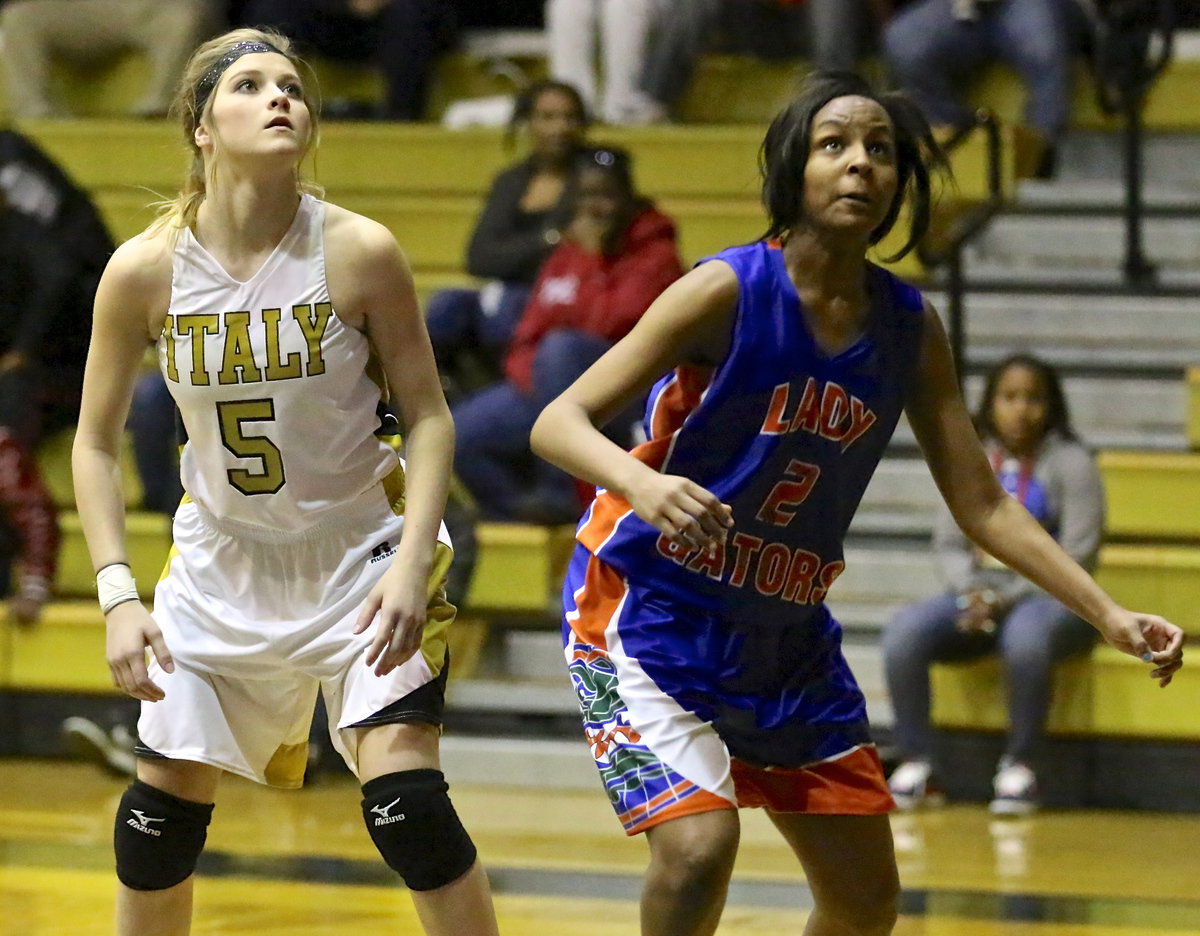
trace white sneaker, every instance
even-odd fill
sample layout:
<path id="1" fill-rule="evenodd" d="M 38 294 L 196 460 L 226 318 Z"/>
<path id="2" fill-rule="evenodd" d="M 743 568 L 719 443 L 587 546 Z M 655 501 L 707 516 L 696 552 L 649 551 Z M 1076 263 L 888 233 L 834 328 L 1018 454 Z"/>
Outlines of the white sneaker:
<path id="1" fill-rule="evenodd" d="M 1038 809 L 1038 790 L 1036 776 L 1032 769 L 1025 764 L 1004 758 L 1000 763 L 993 781 L 994 797 L 990 805 L 990 813 L 1002 816 L 1027 816 Z"/>
<path id="2" fill-rule="evenodd" d="M 889 789 L 899 809 L 907 810 L 925 806 L 941 806 L 944 802 L 944 795 L 933 778 L 931 765 L 928 761 L 910 760 L 902 763 L 892 774 L 888 781 Z"/>
<path id="3" fill-rule="evenodd" d="M 100 725 L 86 718 L 73 716 L 64 720 L 61 727 L 64 740 L 74 752 L 96 763 L 114 775 L 128 777 L 134 776 L 136 772 L 136 759 L 133 753 L 134 736 L 127 727 L 119 724 L 107 733 Z"/>

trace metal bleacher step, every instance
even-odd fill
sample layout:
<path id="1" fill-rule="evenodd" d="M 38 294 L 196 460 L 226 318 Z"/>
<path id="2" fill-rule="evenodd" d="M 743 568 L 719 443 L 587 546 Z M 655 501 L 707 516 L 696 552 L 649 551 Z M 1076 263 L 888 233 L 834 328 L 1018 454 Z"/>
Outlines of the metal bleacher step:
<path id="1" fill-rule="evenodd" d="M 880 465 L 868 486 L 849 529 L 851 535 L 885 536 L 889 535 L 928 536 L 931 531 L 934 511 L 941 500 L 926 464 L 920 458 L 886 458 Z"/>
<path id="2" fill-rule="evenodd" d="M 1125 221 L 1117 211 L 1110 214 L 1080 217 L 1072 213 L 1030 215 L 1011 213 L 999 215 L 965 252 L 967 276 L 974 277 L 990 266 L 1007 268 L 1010 274 L 1048 271 L 1061 275 L 1068 280 L 1084 272 L 1101 273 L 1119 269 L 1124 256 Z M 1147 256 L 1164 269 L 1184 275 L 1195 272 L 1196 257 L 1200 255 L 1200 217 L 1182 216 L 1152 216 L 1145 219 L 1143 230 Z"/>
<path id="3" fill-rule="evenodd" d="M 1075 128 L 1068 132 L 1058 145 L 1058 178 L 1052 181 L 1030 180 L 1021 183 L 1017 192 L 1021 204 L 1045 202 L 1063 204 L 1071 200 L 1090 205 L 1121 205 L 1123 200 L 1124 144 L 1123 134 L 1110 128 L 1105 130 Z M 1148 206 L 1167 204 L 1174 206 L 1196 203 L 1193 163 L 1200 144 L 1200 136 L 1194 127 L 1191 131 L 1149 132 L 1143 136 L 1144 200 Z"/>
<path id="4" fill-rule="evenodd" d="M 1055 292 L 972 292 L 965 297 L 966 340 L 973 364 L 1015 349 L 1026 348 L 1067 367 L 1110 371 L 1115 377 L 1128 370 L 1159 371 L 1172 375 L 1200 359 L 1200 322 L 1194 299 L 1173 296 L 1085 295 Z M 927 293 L 937 308 L 946 309 L 945 295 L 931 291 Z"/>

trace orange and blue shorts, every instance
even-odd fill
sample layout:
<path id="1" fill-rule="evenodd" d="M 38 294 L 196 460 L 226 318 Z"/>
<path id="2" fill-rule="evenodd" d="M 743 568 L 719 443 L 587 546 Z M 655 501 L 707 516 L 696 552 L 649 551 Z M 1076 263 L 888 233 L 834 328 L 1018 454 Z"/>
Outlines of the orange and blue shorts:
<path id="1" fill-rule="evenodd" d="M 796 680 L 779 676 L 789 666 L 786 654 L 763 654 L 763 638 L 741 641 L 738 627 L 729 628 L 717 615 L 682 604 L 632 582 L 579 547 L 564 586 L 564 642 L 568 669 L 580 703 L 585 734 L 615 812 L 628 834 L 636 834 L 672 818 L 723 809 L 761 807 L 784 813 L 864 815 L 886 813 L 894 807 L 877 753 L 869 738 L 861 695 L 836 651 L 840 666 L 823 661 L 820 678 L 802 668 Z"/>

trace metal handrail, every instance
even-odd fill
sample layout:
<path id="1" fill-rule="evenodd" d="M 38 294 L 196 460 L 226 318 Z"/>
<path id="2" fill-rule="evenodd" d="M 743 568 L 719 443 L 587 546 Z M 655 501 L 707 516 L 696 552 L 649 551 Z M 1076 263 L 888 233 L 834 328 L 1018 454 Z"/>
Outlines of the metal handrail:
<path id="1" fill-rule="evenodd" d="M 927 267 L 946 266 L 946 314 L 949 339 L 960 383 L 963 379 L 965 344 L 965 286 L 962 259 L 964 247 L 983 232 L 1005 203 L 1001 166 L 1002 144 L 999 121 L 992 110 L 981 108 L 974 113 L 974 123 L 960 129 L 942 146 L 949 154 L 959 147 L 978 129 L 985 133 L 987 158 L 985 166 L 987 197 L 985 201 L 968 209 L 951 220 L 946 229 L 946 235 L 936 249 L 927 239 L 917 248 L 917 255 Z"/>
<path id="2" fill-rule="evenodd" d="M 1176 15 L 1173 0 L 1108 0 L 1099 5 L 1094 55 L 1097 100 L 1102 111 L 1123 117 L 1125 125 L 1123 155 L 1125 175 L 1125 254 L 1123 270 L 1127 281 L 1137 287 L 1152 286 L 1156 280 L 1156 267 L 1144 255 L 1142 233 L 1144 213 L 1143 192 L 1143 110 L 1147 93 L 1170 62 L 1173 50 Z"/>

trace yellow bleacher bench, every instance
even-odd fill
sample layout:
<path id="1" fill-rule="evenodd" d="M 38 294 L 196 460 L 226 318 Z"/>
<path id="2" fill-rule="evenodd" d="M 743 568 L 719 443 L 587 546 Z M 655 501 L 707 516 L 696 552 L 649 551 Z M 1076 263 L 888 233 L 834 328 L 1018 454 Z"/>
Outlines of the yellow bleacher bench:
<path id="1" fill-rule="evenodd" d="M 104 620 L 96 600 L 81 600 L 66 602 L 54 602 L 46 606 L 41 621 L 34 627 L 19 627 L 5 617 L 0 617 L 0 689 L 37 690 L 90 693 L 117 693 L 105 660 L 105 635 Z"/>
<path id="2" fill-rule="evenodd" d="M 477 528 L 478 557 L 466 603 L 471 612 L 488 611 L 532 613 L 550 616 L 555 613 L 560 600 L 562 583 L 573 546 L 574 528 L 569 526 L 551 527 L 498 523 L 481 523 Z"/>
<path id="3" fill-rule="evenodd" d="M 1149 665 L 1102 644 L 1089 657 L 1068 661 L 1055 669 L 1052 706 L 1046 723 L 1050 735 L 1111 736 L 1200 741 L 1200 681 L 1181 675 L 1165 691 L 1149 678 Z M 931 670 L 933 700 L 932 721 L 941 728 L 1001 731 L 1008 726 L 1007 696 L 1001 662 L 994 657 L 960 664 L 936 664 Z"/>
<path id="4" fill-rule="evenodd" d="M 1098 461 L 1104 483 L 1108 507 L 1107 532 L 1110 537 L 1121 539 L 1166 539 L 1176 541 L 1200 541 L 1200 453 L 1107 451 L 1100 454 Z"/>

